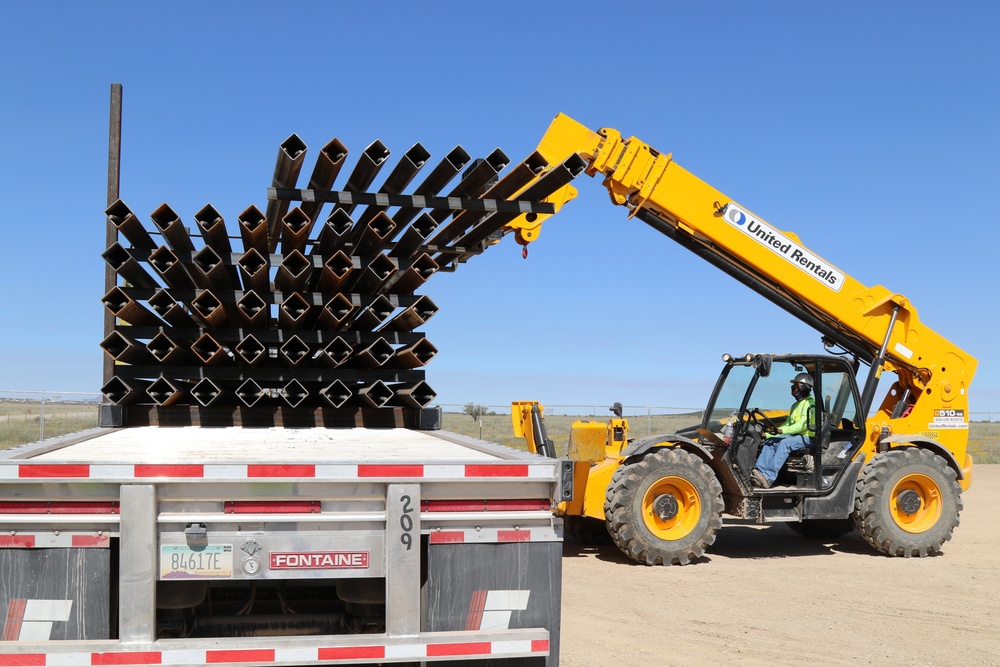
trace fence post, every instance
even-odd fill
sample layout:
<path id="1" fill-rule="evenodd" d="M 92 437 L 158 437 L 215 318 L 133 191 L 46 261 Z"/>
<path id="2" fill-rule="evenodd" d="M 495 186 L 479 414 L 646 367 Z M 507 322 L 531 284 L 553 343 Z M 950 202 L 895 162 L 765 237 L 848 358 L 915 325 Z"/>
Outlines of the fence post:
<path id="1" fill-rule="evenodd" d="M 44 433 L 45 411 L 45 392 L 42 390 L 41 395 L 40 411 L 39 420 L 39 441 L 44 440 Z"/>

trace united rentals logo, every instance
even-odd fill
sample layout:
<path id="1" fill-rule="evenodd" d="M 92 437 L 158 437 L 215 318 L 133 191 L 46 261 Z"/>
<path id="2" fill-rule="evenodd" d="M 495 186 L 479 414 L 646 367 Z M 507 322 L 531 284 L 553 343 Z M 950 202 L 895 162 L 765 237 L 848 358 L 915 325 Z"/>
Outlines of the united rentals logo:
<path id="1" fill-rule="evenodd" d="M 368 569 L 370 564 L 369 552 L 365 551 L 357 552 L 272 552 L 269 556 L 269 569 L 274 570 L 301 569 Z"/>
<path id="2" fill-rule="evenodd" d="M 837 292 L 843 287 L 845 278 L 843 273 L 824 260 L 809 251 L 768 224 L 756 218 L 735 204 L 730 203 L 725 208 L 722 215 L 724 220 L 818 281 Z"/>

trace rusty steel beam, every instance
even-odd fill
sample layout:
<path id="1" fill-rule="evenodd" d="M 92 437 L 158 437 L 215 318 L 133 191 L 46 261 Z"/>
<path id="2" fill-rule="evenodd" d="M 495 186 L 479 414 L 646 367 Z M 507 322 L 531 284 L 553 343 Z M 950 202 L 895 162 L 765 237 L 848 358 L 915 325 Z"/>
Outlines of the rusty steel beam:
<path id="1" fill-rule="evenodd" d="M 211 327 L 219 327 L 224 325 L 230 320 L 222 303 L 210 290 L 203 290 L 189 303 L 195 314 Z"/>
<path id="2" fill-rule="evenodd" d="M 279 225 L 281 252 L 287 254 L 294 250 L 304 253 L 306 245 L 312 226 L 312 222 L 308 215 L 300 207 L 296 206 L 281 218 Z"/>
<path id="3" fill-rule="evenodd" d="M 394 393 L 385 383 L 380 380 L 376 380 L 375 382 L 359 388 L 356 395 L 360 405 L 375 408 L 381 408 L 386 406 L 394 397 Z"/>
<path id="4" fill-rule="evenodd" d="M 108 400 L 117 405 L 125 405 L 133 402 L 137 399 L 146 395 L 147 390 L 150 384 L 150 380 L 136 379 L 131 379 L 127 382 L 116 376 L 113 377 L 102 387 L 101 392 Z"/>
<path id="5" fill-rule="evenodd" d="M 378 295 L 370 304 L 359 311 L 357 317 L 352 321 L 348 323 L 346 328 L 355 331 L 371 331 L 389 316 L 395 309 L 391 302 L 383 295 Z"/>
<path id="6" fill-rule="evenodd" d="M 412 331 L 425 323 L 439 310 L 436 305 L 427 295 L 422 295 L 411 305 L 387 321 L 383 326 L 378 328 L 377 332 L 402 331 Z"/>
<path id="7" fill-rule="evenodd" d="M 471 159 L 467 152 L 460 146 L 455 146 L 414 191 L 414 195 L 436 195 Z M 413 207 L 402 207 L 391 217 L 399 229 L 411 221 L 420 213 L 421 209 Z"/>
<path id="8" fill-rule="evenodd" d="M 481 198 L 488 199 L 507 200 L 515 195 L 543 172 L 548 167 L 548 163 L 540 153 L 534 152 L 515 167 L 507 174 L 483 193 Z M 464 211 L 455 216 L 446 226 L 441 228 L 438 232 L 428 243 L 441 246 L 446 245 L 463 234 L 487 214 L 477 211 Z"/>
<path id="9" fill-rule="evenodd" d="M 378 292 L 383 284 L 397 271 L 396 263 L 385 254 L 375 256 L 360 272 L 354 272 L 357 276 L 351 289 L 362 294 L 369 294 Z"/>
<path id="10" fill-rule="evenodd" d="M 406 151 L 399 162 L 379 189 L 378 193 L 391 195 L 400 194 L 430 158 L 430 154 L 419 142 Z M 380 212 L 384 211 L 390 206 L 386 205 L 377 204 L 368 206 L 359 218 L 359 222 L 364 225 L 372 219 Z"/>
<path id="11" fill-rule="evenodd" d="M 307 147 L 297 135 L 293 134 L 280 144 L 272 181 L 272 187 L 285 188 L 294 188 L 303 164 Z M 287 213 L 289 202 L 270 200 L 266 208 L 267 252 L 273 252 L 277 246 L 277 239 L 276 232 L 278 221 Z"/>
<path id="12" fill-rule="evenodd" d="M 236 306 L 240 320 L 246 324 L 249 328 L 254 329 L 264 328 L 268 326 L 270 319 L 268 304 L 254 291 L 248 291 L 237 302 Z"/>
<path id="13" fill-rule="evenodd" d="M 318 284 L 320 291 L 328 293 L 332 293 L 337 291 L 346 284 L 354 268 L 354 264 L 350 257 L 338 250 L 325 261 L 319 275 Z"/>
<path id="14" fill-rule="evenodd" d="M 348 152 L 348 148 L 335 137 L 321 149 L 308 184 L 308 189 L 317 191 L 330 190 L 345 162 Z M 318 201 L 302 203 L 301 208 L 311 221 L 316 222 L 323 203 Z"/>
<path id="15" fill-rule="evenodd" d="M 564 162 L 547 172 L 518 194 L 517 198 L 529 201 L 541 201 L 563 186 L 568 184 L 586 169 L 587 163 L 583 158 L 576 154 L 572 154 Z M 506 224 L 517 218 L 519 214 L 498 212 L 487 217 L 478 223 L 468 232 L 456 241 L 454 245 L 467 248 L 475 246 L 487 239 L 490 235 L 501 230 Z"/>
<path id="16" fill-rule="evenodd" d="M 151 362 L 151 357 L 145 345 L 118 331 L 114 330 L 99 344 L 101 348 L 113 359 L 117 362 L 133 364 L 141 364 Z"/>
<path id="17" fill-rule="evenodd" d="M 284 291 L 301 291 L 305 290 L 311 275 L 312 263 L 299 250 L 293 250 L 288 254 L 286 254 L 278 268 L 275 278 L 275 286 Z"/>
<path id="18" fill-rule="evenodd" d="M 293 379 L 284 386 L 281 391 L 282 398 L 287 402 L 289 406 L 293 408 L 297 407 L 308 397 L 310 392 L 298 380 Z"/>
<path id="19" fill-rule="evenodd" d="M 353 244 L 352 255 L 363 257 L 369 257 L 373 254 L 378 252 L 387 241 L 392 236 L 396 226 L 390 217 L 383 212 L 380 212 L 364 225 L 357 223 L 348 235 L 347 242 Z"/>
<path id="20" fill-rule="evenodd" d="M 122 288 L 115 286 L 101 300 L 115 317 L 135 326 L 162 326 L 163 322 L 152 312 L 129 296 Z"/>
<path id="21" fill-rule="evenodd" d="M 255 366 L 259 364 L 269 357 L 268 348 L 264 345 L 255 337 L 251 334 L 243 338 L 233 349 L 237 360 L 248 366 Z"/>
<path id="22" fill-rule="evenodd" d="M 255 205 L 251 205 L 238 216 L 239 227 L 244 251 L 254 250 L 266 257 L 269 253 L 266 217 Z"/>
<path id="23" fill-rule="evenodd" d="M 165 365 L 185 365 L 194 361 L 194 357 L 189 344 L 184 341 L 176 341 L 161 331 L 147 343 L 146 348 L 159 363 Z"/>
<path id="24" fill-rule="evenodd" d="M 192 343 L 191 348 L 201 364 L 211 366 L 222 364 L 232 361 L 227 349 L 208 333 L 204 333 Z"/>
<path id="25" fill-rule="evenodd" d="M 336 330 L 345 325 L 355 309 L 354 305 L 343 294 L 339 293 L 324 304 L 319 316 L 318 321 L 322 328 L 329 330 Z"/>
<path id="26" fill-rule="evenodd" d="M 152 221 L 174 253 L 194 252 L 194 246 L 188 230 L 179 217 L 168 204 L 164 203 L 151 213 Z"/>
<path id="27" fill-rule="evenodd" d="M 438 352 L 437 348 L 426 339 L 421 339 L 414 343 L 396 350 L 392 360 L 387 360 L 386 365 L 394 368 L 407 369 L 413 369 L 426 365 Z"/>
<path id="28" fill-rule="evenodd" d="M 366 192 L 368 188 L 384 165 L 390 153 L 387 147 L 380 141 L 376 140 L 366 147 L 345 184 L 344 191 L 354 193 Z M 337 207 L 342 209 L 349 214 L 356 208 L 356 204 L 338 204 Z"/>
<path id="29" fill-rule="evenodd" d="M 223 217 L 211 204 L 207 204 L 195 214 L 194 218 L 205 244 L 213 249 L 225 263 L 231 284 L 235 287 L 239 285 L 239 277 L 237 267 L 231 264 L 229 259 L 233 251 Z"/>
<path id="30" fill-rule="evenodd" d="M 258 383 L 251 378 L 244 381 L 237 389 L 235 393 L 238 399 L 248 407 L 253 407 L 265 393 Z"/>
<path id="31" fill-rule="evenodd" d="M 299 293 L 293 292 L 283 300 L 278 309 L 278 322 L 280 327 L 294 329 L 304 328 L 308 324 L 311 304 Z"/>
<path id="32" fill-rule="evenodd" d="M 148 299 L 147 303 L 154 311 L 159 316 L 168 323 L 176 327 L 192 327 L 196 326 L 196 322 L 187 311 L 184 306 L 175 300 L 166 290 L 161 288 L 156 290 L 152 296 Z"/>
<path id="33" fill-rule="evenodd" d="M 373 342 L 356 352 L 350 360 L 351 366 L 360 366 L 366 368 L 378 368 L 382 366 L 390 359 L 394 357 L 394 349 L 384 338 L 380 337 Z"/>
<path id="34" fill-rule="evenodd" d="M 326 403 L 335 408 L 342 408 L 351 398 L 354 394 L 349 387 L 340 380 L 336 380 L 331 383 L 320 390 L 319 395 Z"/>
<path id="35" fill-rule="evenodd" d="M 330 368 L 335 368 L 346 362 L 353 353 L 353 347 L 338 335 L 321 349 L 317 357 L 318 362 Z"/>
<path id="36" fill-rule="evenodd" d="M 169 287 L 183 289 L 195 287 L 195 282 L 180 261 L 175 253 L 164 244 L 152 252 L 149 257 L 149 263 L 160 275 Z"/>
<path id="37" fill-rule="evenodd" d="M 281 358 L 292 367 L 296 367 L 310 359 L 311 348 L 299 337 L 293 334 L 279 349 L 279 357 Z"/>
<path id="38" fill-rule="evenodd" d="M 395 395 L 386 403 L 390 405 L 414 408 L 424 408 L 431 404 L 436 397 L 436 394 L 432 388 L 423 381 L 419 381 L 414 383 L 395 385 L 391 388 Z"/>
<path id="39" fill-rule="evenodd" d="M 177 402 L 185 395 L 188 383 L 177 380 L 172 380 L 162 375 L 147 387 L 147 393 L 157 406 L 168 406 Z"/>
<path id="40" fill-rule="evenodd" d="M 226 393 L 221 384 L 206 377 L 202 379 L 193 386 L 190 392 L 191 396 L 203 407 L 208 407 L 215 403 L 218 399 Z"/>
<path id="41" fill-rule="evenodd" d="M 256 291 L 262 294 L 267 294 L 270 290 L 269 263 L 266 256 L 262 255 L 257 249 L 252 248 L 241 256 L 237 262 L 244 290 L 249 291 Z"/>
<path id="42" fill-rule="evenodd" d="M 414 255 L 418 248 L 425 243 L 439 225 L 430 215 L 425 212 L 410 224 L 388 254 L 393 257 L 404 258 Z"/>
<path id="43" fill-rule="evenodd" d="M 230 276 L 228 268 L 215 250 L 211 247 L 206 245 L 194 254 L 190 273 L 199 287 L 216 291 L 220 293 L 233 290 L 234 286 L 230 281 Z"/>
<path id="44" fill-rule="evenodd" d="M 150 289 L 159 287 L 159 283 L 152 277 L 132 255 L 132 254 L 116 241 L 101 255 L 115 273 L 133 286 Z"/>
<path id="45" fill-rule="evenodd" d="M 380 289 L 384 292 L 391 292 L 398 295 L 411 294 L 428 280 L 441 267 L 426 253 L 422 253 L 405 268 L 401 266 L 399 271 L 386 280 Z"/>
<path id="46" fill-rule="evenodd" d="M 510 160 L 502 150 L 497 147 L 487 158 L 479 160 L 463 177 L 457 185 L 445 196 L 463 198 L 475 198 L 492 182 L 496 179 L 500 172 L 508 165 Z M 449 209 L 434 209 L 429 214 L 436 222 L 441 223 L 454 212 Z"/>
<path id="47" fill-rule="evenodd" d="M 151 237 L 148 232 L 131 210 L 122 200 L 118 199 L 108 206 L 105 213 L 113 227 L 127 239 L 133 248 L 151 250 L 155 248 L 156 244 Z"/>
<path id="48" fill-rule="evenodd" d="M 328 257 L 342 247 L 348 238 L 355 223 L 343 209 L 335 208 L 327 219 L 320 231 L 316 245 L 321 256 Z M 312 252 L 316 252 L 315 246 Z"/>

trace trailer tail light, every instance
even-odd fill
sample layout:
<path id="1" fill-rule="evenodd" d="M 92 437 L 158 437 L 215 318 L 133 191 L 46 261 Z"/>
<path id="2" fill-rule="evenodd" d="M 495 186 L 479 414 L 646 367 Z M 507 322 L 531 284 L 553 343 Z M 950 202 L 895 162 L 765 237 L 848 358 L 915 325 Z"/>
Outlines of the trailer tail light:
<path id="1" fill-rule="evenodd" d="M 499 500 L 423 500 L 420 508 L 424 512 L 471 512 L 494 511 L 547 511 L 551 509 L 551 502 L 547 499 L 503 499 Z"/>
<path id="2" fill-rule="evenodd" d="M 230 514 L 305 514 L 321 512 L 321 501 L 225 501 L 225 513 Z"/>
<path id="3" fill-rule="evenodd" d="M 0 514 L 120 514 L 119 502 L 115 501 L 100 502 L 78 501 L 30 501 L 26 502 L 12 501 L 0 501 Z"/>

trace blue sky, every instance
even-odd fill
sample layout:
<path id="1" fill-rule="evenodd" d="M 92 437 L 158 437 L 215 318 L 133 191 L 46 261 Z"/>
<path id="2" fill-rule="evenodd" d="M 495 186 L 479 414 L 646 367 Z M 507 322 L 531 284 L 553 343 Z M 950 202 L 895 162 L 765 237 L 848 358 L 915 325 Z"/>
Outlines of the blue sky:
<path id="1" fill-rule="evenodd" d="M 251 203 L 263 209 L 278 144 L 294 131 L 311 147 L 304 174 L 321 146 L 336 136 L 356 154 L 379 138 L 398 156 L 418 140 L 438 159 L 458 143 L 476 157 L 500 146 L 515 162 L 530 153 L 555 114 L 561 111 L 594 128 L 608 126 L 643 139 L 779 228 L 797 233 L 808 247 L 866 285 L 881 284 L 912 299 L 923 322 L 980 359 L 970 399 L 973 411 L 1000 411 L 1000 377 L 996 341 L 1000 234 L 990 221 L 998 180 L 999 4 L 986 2 L 648 2 L 463 2 L 5 3 L 0 56 L 0 171 L 6 250 L 1 275 L 9 297 L 0 328 L 0 389 L 97 391 L 101 385 L 103 265 L 109 87 L 112 81 L 125 85 L 121 197 L 144 219 L 165 201 L 187 221 L 209 202 L 231 223 Z M 582 178 L 579 198 L 546 225 L 525 262 L 511 238 L 451 274 L 437 274 L 423 289 L 442 309 L 425 330 L 441 353 L 426 369 L 441 402 L 502 404 L 531 398 L 550 404 L 696 406 L 703 404 L 726 351 L 821 351 L 816 333 L 609 203 L 601 184 Z"/>

